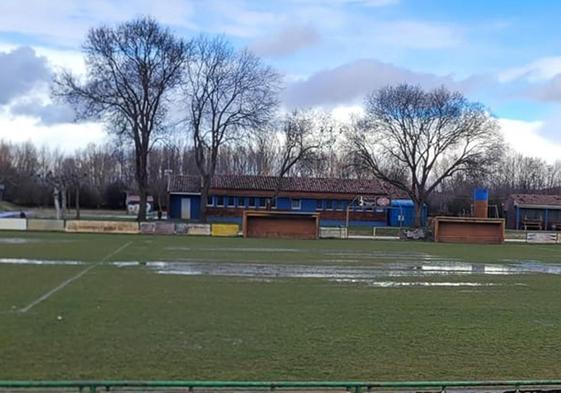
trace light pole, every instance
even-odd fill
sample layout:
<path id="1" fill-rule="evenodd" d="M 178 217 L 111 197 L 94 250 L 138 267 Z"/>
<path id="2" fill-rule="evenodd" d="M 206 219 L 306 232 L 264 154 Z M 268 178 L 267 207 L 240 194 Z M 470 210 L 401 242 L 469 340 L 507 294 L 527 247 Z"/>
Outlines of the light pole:
<path id="1" fill-rule="evenodd" d="M 345 225 L 346 231 L 346 237 L 348 240 L 349 234 L 349 228 L 348 230 L 349 225 L 349 221 L 350 211 L 349 213 L 350 208 L 354 206 L 354 203 L 358 200 L 363 201 L 363 197 L 360 195 L 356 195 L 352 200 L 347 206 L 346 211 L 346 227 Z"/>

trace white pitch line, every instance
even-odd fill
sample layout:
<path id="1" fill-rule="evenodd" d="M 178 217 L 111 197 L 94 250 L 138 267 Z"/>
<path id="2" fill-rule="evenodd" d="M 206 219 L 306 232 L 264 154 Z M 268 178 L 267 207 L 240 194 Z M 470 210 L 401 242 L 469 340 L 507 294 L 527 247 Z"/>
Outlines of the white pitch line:
<path id="1" fill-rule="evenodd" d="M 104 257 L 97 263 L 91 265 L 74 276 L 66 280 L 56 287 L 45 293 L 25 307 L 18 311 L 22 313 L 25 313 L 38 304 L 49 298 L 52 295 L 65 287 L 74 281 L 78 279 L 97 266 L 123 250 L 131 244 L 132 244 L 132 241 L 126 243 Z"/>

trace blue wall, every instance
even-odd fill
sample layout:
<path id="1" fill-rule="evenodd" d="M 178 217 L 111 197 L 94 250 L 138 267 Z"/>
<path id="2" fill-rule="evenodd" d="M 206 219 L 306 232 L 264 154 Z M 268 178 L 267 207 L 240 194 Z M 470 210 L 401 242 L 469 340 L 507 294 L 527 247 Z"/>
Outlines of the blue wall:
<path id="1" fill-rule="evenodd" d="M 169 217 L 173 219 L 181 219 L 181 201 L 183 198 L 187 198 L 191 199 L 190 212 L 192 220 L 196 220 L 200 219 L 200 195 L 185 195 L 171 194 L 170 197 L 170 202 Z"/>
<path id="2" fill-rule="evenodd" d="M 414 206 L 412 200 L 393 200 L 390 207 L 386 208 L 388 211 L 388 221 L 360 220 L 351 220 L 350 226 L 411 226 L 414 222 Z M 200 217 L 200 196 L 196 195 L 190 195 L 172 194 L 170 197 L 170 204 L 169 217 L 172 219 L 181 219 L 181 200 L 184 198 L 191 198 L 191 220 L 198 220 Z M 349 202 L 345 201 L 331 200 L 329 209 L 327 209 L 327 200 L 303 198 L 300 201 L 300 211 L 305 212 L 322 212 L 323 210 L 344 212 Z M 255 198 L 255 207 L 249 207 L 249 197 L 234 197 L 234 206 L 236 207 L 264 209 L 264 206 L 260 206 L 260 198 Z M 292 202 L 291 198 L 283 197 L 278 197 L 276 209 L 281 210 L 297 210 L 292 208 Z M 210 222 L 225 222 L 242 223 L 242 216 L 230 217 L 211 217 L 207 217 Z M 327 219 L 322 219 L 320 215 L 320 225 L 325 226 L 338 226 L 345 225 L 345 220 Z M 423 209 L 422 221 L 424 226 L 426 224 L 428 210 L 426 206 Z M 359 212 L 364 208 L 355 205 L 350 211 Z M 224 196 L 223 203 L 228 208 L 228 198 Z M 212 202 L 216 207 L 217 200 L 215 195 Z M 404 220 L 401 223 L 398 216 L 403 215 Z"/>
<path id="3" fill-rule="evenodd" d="M 415 213 L 414 204 L 412 200 L 402 199 L 397 200 L 392 200 L 389 213 L 389 226 L 399 227 L 400 226 L 409 227 L 414 225 Z M 421 219 L 421 223 L 423 226 L 427 224 L 428 209 L 426 205 L 422 207 Z M 402 216 L 403 220 L 400 222 L 399 217 Z"/>

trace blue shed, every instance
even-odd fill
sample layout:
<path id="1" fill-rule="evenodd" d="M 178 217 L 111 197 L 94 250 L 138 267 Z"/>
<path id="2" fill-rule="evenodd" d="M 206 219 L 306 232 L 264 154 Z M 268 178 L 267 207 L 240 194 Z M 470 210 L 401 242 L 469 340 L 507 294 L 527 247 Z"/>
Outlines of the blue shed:
<path id="1" fill-rule="evenodd" d="M 414 202 L 409 199 L 396 199 L 391 201 L 391 205 L 389 210 L 389 226 L 396 227 L 409 227 L 414 225 L 415 217 L 415 213 Z M 427 206 L 425 204 L 422 209 L 421 216 L 421 225 L 425 226 L 427 222 L 428 210 Z"/>

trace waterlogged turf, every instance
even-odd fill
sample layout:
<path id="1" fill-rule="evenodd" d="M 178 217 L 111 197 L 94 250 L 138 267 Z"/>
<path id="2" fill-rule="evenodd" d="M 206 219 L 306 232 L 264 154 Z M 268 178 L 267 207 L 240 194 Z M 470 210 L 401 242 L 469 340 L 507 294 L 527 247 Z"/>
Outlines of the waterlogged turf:
<path id="1" fill-rule="evenodd" d="M 288 241 L 113 235 L 80 235 L 0 232 L 0 379 L 233 379 L 237 380 L 354 379 L 366 380 L 558 378 L 561 355 L 561 247 L 512 244 L 501 246 L 472 246 L 406 242 L 350 241 Z M 38 298 L 86 269 L 91 269 L 27 311 L 21 311 Z"/>

